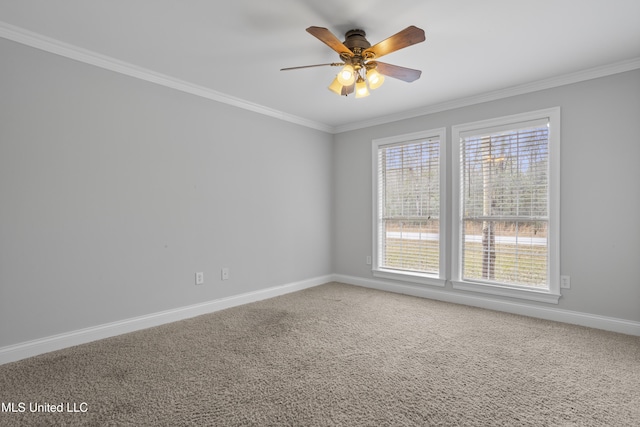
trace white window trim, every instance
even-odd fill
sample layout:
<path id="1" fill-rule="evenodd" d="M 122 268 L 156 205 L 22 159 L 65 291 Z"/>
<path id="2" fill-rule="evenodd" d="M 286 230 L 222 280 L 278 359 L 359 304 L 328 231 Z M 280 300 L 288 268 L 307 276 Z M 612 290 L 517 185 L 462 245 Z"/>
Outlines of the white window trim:
<path id="1" fill-rule="evenodd" d="M 560 107 L 555 107 L 526 113 L 452 126 L 452 214 L 451 271 L 453 289 L 557 304 L 560 297 L 560 241 L 559 237 L 560 207 Z M 548 239 L 549 259 L 548 267 L 549 289 L 540 289 L 466 281 L 462 280 L 461 206 L 460 181 L 460 135 L 465 132 L 510 124 L 510 125 L 544 118 L 548 118 L 550 123 L 549 138 L 549 233 Z"/>
<path id="2" fill-rule="evenodd" d="M 373 276 L 388 279 L 442 287 L 446 286 L 446 259 L 448 252 L 448 240 L 446 232 L 448 223 L 447 200 L 447 167 L 446 163 L 447 156 L 446 127 L 372 140 L 372 200 L 373 220 L 372 229 L 373 243 L 372 270 Z M 439 275 L 426 274 L 381 268 L 379 264 L 378 207 L 378 150 L 380 146 L 395 144 L 430 138 L 439 138 L 440 142 L 439 168 L 440 204 L 439 232 L 440 237 L 439 246 Z"/>

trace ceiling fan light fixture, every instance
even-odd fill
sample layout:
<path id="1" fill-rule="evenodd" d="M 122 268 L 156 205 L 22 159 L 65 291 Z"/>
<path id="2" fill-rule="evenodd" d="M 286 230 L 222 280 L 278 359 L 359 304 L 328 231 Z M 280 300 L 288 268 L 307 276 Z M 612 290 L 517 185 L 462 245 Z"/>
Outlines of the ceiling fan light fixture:
<path id="1" fill-rule="evenodd" d="M 366 74 L 367 76 L 367 80 L 369 84 L 369 88 L 373 90 L 376 89 L 381 86 L 384 82 L 384 76 L 380 74 L 377 70 L 373 69 L 369 69 Z"/>
<path id="2" fill-rule="evenodd" d="M 355 93 L 356 93 L 355 97 L 358 98 L 362 98 L 370 95 L 370 93 L 367 87 L 367 84 L 365 80 L 361 78 L 360 77 L 356 83 Z"/>
<path id="3" fill-rule="evenodd" d="M 360 29 L 354 29 L 346 32 L 344 43 L 326 28 L 311 26 L 305 30 L 335 51 L 340 57 L 341 62 L 283 68 L 281 71 L 324 66 L 334 66 L 343 67 L 328 88 L 336 94 L 346 96 L 355 92 L 355 98 L 361 98 L 369 95 L 369 89 L 373 90 L 381 86 L 387 76 L 407 82 L 412 82 L 419 79 L 422 71 L 374 61 L 378 58 L 409 46 L 425 41 L 424 30 L 414 26 L 410 26 L 390 37 L 372 46 L 367 40 L 365 32 Z"/>
<path id="4" fill-rule="evenodd" d="M 349 86 L 353 84 L 355 80 L 355 68 L 350 64 L 346 64 L 343 68 L 338 74 L 337 79 L 343 86 Z"/>

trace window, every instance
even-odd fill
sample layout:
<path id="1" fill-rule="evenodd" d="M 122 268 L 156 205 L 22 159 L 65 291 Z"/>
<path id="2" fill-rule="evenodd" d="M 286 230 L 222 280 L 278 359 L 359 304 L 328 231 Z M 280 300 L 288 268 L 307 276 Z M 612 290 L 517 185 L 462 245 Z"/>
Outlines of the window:
<path id="1" fill-rule="evenodd" d="M 383 139 L 373 140 L 374 224 L 374 260 L 373 271 L 375 276 L 445 286 L 445 247 L 443 239 L 445 227 L 445 218 L 443 214 L 445 208 L 444 185 L 445 181 L 444 154 L 445 129 L 424 132 Z"/>
<path id="2" fill-rule="evenodd" d="M 425 284 L 444 286 L 450 281 L 454 289 L 518 298 L 557 304 L 560 295 L 559 270 L 560 108 L 550 109 L 452 126 L 452 154 L 448 156 L 445 128 L 373 140 L 373 276 Z M 446 174 L 447 164 L 451 166 L 451 175 Z M 451 194 L 450 205 L 447 201 L 447 190 Z"/>
<path id="3" fill-rule="evenodd" d="M 558 229 L 559 181 L 559 108 L 467 124 L 453 127 L 453 213 L 452 276 L 454 288 L 557 303 L 559 295 Z"/>

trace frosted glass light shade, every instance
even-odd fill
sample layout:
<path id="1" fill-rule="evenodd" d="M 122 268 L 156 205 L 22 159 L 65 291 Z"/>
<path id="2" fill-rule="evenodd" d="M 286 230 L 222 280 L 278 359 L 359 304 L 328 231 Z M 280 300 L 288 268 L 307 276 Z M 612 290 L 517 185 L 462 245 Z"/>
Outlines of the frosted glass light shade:
<path id="1" fill-rule="evenodd" d="M 367 79 L 369 84 L 369 88 L 373 90 L 374 89 L 376 89 L 381 86 L 384 82 L 384 76 L 380 74 L 377 70 L 373 69 L 371 69 L 367 71 Z"/>
<path id="2" fill-rule="evenodd" d="M 339 95 L 342 95 L 343 86 L 339 81 L 337 77 L 333 80 L 333 81 L 328 88 L 330 90 L 335 93 Z"/>
<path id="3" fill-rule="evenodd" d="M 353 66 L 347 63 L 343 68 L 338 74 L 337 78 L 340 83 L 344 86 L 349 86 L 353 84 L 355 80 L 355 71 Z"/>
<path id="4" fill-rule="evenodd" d="M 366 81 L 365 80 L 361 80 L 356 83 L 355 93 L 356 91 L 356 98 L 360 98 L 364 97 L 369 96 L 370 93 L 367 87 Z"/>

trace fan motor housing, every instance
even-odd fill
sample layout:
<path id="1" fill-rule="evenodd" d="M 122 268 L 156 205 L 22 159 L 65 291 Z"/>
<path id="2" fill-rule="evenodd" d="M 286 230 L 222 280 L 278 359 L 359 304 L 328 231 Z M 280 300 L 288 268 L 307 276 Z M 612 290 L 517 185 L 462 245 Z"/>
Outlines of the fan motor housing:
<path id="1" fill-rule="evenodd" d="M 371 45 L 365 37 L 366 35 L 365 31 L 360 29 L 352 29 L 345 34 L 345 40 L 343 44 L 347 47 L 353 52 L 357 49 L 361 51 L 371 47 Z"/>

